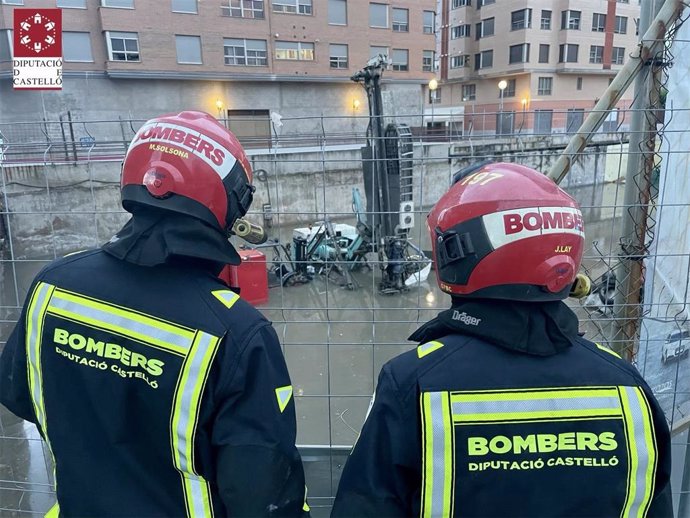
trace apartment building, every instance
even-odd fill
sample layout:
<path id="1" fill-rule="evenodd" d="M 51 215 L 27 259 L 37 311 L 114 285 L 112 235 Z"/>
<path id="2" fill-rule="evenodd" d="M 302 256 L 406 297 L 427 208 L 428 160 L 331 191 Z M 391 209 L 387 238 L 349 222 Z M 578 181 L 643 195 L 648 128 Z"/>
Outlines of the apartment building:
<path id="1" fill-rule="evenodd" d="M 430 102 L 434 100 L 435 118 L 433 124 L 440 130 L 506 134 L 515 132 L 544 134 L 575 130 L 636 47 L 638 41 L 637 26 L 640 10 L 639 0 L 441 0 L 440 43 L 438 80 L 440 86 L 427 96 L 426 114 L 431 111 Z M 603 129 L 612 129 L 624 122 L 625 113 L 614 112 L 607 118 Z M 632 100 L 632 91 L 628 91 L 618 105 L 619 110 L 628 108 Z"/>
<path id="2" fill-rule="evenodd" d="M 0 0 L 0 112 L 4 120 L 27 120 L 32 113 L 55 115 L 69 110 L 80 118 L 130 116 L 139 118 L 184 108 L 196 108 L 227 117 L 257 118 L 259 126 L 267 126 L 270 111 L 284 116 L 366 115 L 366 97 L 362 88 L 349 80 L 375 53 L 388 54 L 392 63 L 385 76 L 389 91 L 405 100 L 398 105 L 410 107 L 410 113 L 420 114 L 423 103 L 423 87 L 433 75 L 435 56 L 435 0 L 127 0 Z M 15 7 L 60 7 L 63 11 L 64 91 L 57 93 L 14 92 L 11 88 L 12 12 Z"/>

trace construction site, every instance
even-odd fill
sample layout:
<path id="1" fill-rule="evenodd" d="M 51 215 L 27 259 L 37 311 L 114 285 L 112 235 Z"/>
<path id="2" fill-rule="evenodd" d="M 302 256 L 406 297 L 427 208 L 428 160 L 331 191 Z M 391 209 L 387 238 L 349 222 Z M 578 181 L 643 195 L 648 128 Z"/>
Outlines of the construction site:
<path id="1" fill-rule="evenodd" d="M 348 115 L 282 116 L 273 112 L 267 122 L 270 139 L 241 139 L 254 172 L 254 202 L 232 241 L 245 260 L 234 280 L 240 285 L 241 295 L 271 321 L 278 335 L 292 381 L 297 417 L 297 444 L 304 464 L 312 517 L 329 516 L 343 467 L 365 421 L 380 370 L 388 360 L 419 345 L 407 339 L 416 329 L 450 306 L 450 297 L 438 287 L 426 217 L 430 209 L 455 181 L 487 162 L 508 162 L 528 166 L 550 177 L 580 204 L 584 221 L 585 249 L 581 271 L 592 281 L 588 295 L 565 300 L 579 318 L 579 328 L 586 338 L 613 350 L 639 370 L 663 409 L 672 436 L 672 487 L 675 516 L 690 518 L 690 120 L 690 11 L 681 0 L 643 1 L 638 44 L 605 91 L 593 98 L 579 126 L 527 131 L 539 115 L 523 103 L 523 113 L 511 114 L 510 131 L 503 131 L 503 111 L 474 116 L 440 115 L 444 126 L 428 125 L 429 111 L 399 108 L 408 99 L 385 87 L 389 66 L 384 56 L 360 63 L 350 85 L 360 92 L 364 111 Z M 34 277 L 47 263 L 71 253 L 103 246 L 121 229 L 130 216 L 120 205 L 120 166 L 130 143 L 149 116 L 123 112 L 117 117 L 85 119 L 66 112 L 25 120 L 0 115 L 0 353 L 17 322 Z M 35 426 L 16 417 L 0 405 L 0 517 L 42 516 L 55 504 L 55 479 L 50 454 Z M 614 108 L 625 91 L 634 98 L 626 110 Z M 481 117 L 497 123 L 490 132 Z M 230 128 L 234 122 L 220 116 L 219 121 Z M 176 110 L 197 109 L 180 103 Z"/>

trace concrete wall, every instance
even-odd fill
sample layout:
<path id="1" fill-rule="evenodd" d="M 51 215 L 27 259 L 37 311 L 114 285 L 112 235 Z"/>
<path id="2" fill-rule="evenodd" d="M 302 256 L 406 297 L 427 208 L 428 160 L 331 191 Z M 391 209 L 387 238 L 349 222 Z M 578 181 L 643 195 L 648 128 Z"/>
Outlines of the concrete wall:
<path id="1" fill-rule="evenodd" d="M 97 246 L 108 240 L 127 219 L 119 204 L 119 161 L 68 165 L 0 167 L 4 176 L 10 216 L 7 221 L 10 227 L 15 259 L 55 257 L 75 250 Z M 325 217 L 355 221 L 351 203 L 354 186 L 364 193 L 359 146 L 341 146 L 332 148 L 250 153 L 254 169 L 266 169 L 267 181 L 256 181 L 257 190 L 250 219 L 262 223 L 262 204 L 270 203 L 275 214 L 273 226 L 289 228 L 307 224 Z M 543 139 L 526 139 L 519 142 L 489 142 L 478 145 L 465 141 L 450 148 L 458 158 L 448 161 L 449 146 L 442 143 L 415 145 L 414 152 L 415 169 L 414 198 L 418 218 L 424 218 L 427 208 L 435 203 L 448 187 L 452 173 L 465 166 L 487 157 L 500 161 L 512 161 L 546 171 L 558 154 L 558 150 L 545 150 Z M 583 206 L 601 205 L 601 185 L 604 180 L 606 155 L 604 148 L 592 148 L 567 178 L 564 188 L 576 187 Z M 283 231 L 285 235 L 275 235 L 282 241 L 289 241 L 292 233 Z"/>
<path id="2" fill-rule="evenodd" d="M 161 114 L 184 110 L 202 110 L 217 116 L 216 100 L 221 100 L 225 110 L 266 110 L 278 113 L 284 117 L 279 134 L 328 134 L 364 132 L 368 121 L 367 97 L 363 88 L 354 82 L 335 83 L 295 82 L 241 82 L 146 80 L 123 79 L 111 80 L 99 75 L 92 78 L 66 78 L 63 90 L 56 92 L 13 91 L 9 80 L 0 80 L 0 130 L 8 141 L 21 141 L 29 131 L 23 128 L 2 124 L 25 121 L 57 120 L 69 111 L 75 121 L 115 121 L 108 123 L 89 123 L 87 130 L 98 139 L 122 139 L 119 118 L 144 120 Z M 386 115 L 403 117 L 422 113 L 422 91 L 420 85 L 412 84 L 387 83 L 383 86 Z M 39 123 L 31 136 L 41 137 Z M 354 110 L 353 103 L 357 99 L 360 103 L 359 108 Z M 84 133 L 84 129 L 76 125 L 75 130 Z M 325 116 L 322 127 L 321 116 Z"/>

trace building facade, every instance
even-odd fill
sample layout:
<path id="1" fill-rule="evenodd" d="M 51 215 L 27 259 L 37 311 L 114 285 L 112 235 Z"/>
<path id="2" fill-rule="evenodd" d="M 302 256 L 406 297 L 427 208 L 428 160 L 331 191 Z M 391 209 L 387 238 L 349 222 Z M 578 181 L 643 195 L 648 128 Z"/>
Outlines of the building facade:
<path id="1" fill-rule="evenodd" d="M 427 113 L 433 96 L 436 119 L 433 125 L 450 126 L 452 130 L 483 134 L 524 132 L 542 134 L 577 130 L 586 113 L 595 104 L 617 72 L 638 46 L 637 26 L 640 11 L 639 0 L 442 0 L 440 25 L 439 88 L 427 98 Z M 609 114 L 603 129 L 612 129 L 624 123 L 625 112 L 621 111 Z M 632 100 L 632 91 L 628 90 L 617 107 L 621 110 L 628 108 Z"/>
<path id="2" fill-rule="evenodd" d="M 366 97 L 362 88 L 349 80 L 376 53 L 388 54 L 392 64 L 385 74 L 388 89 L 403 99 L 396 104 L 417 115 L 423 108 L 423 87 L 434 74 L 436 0 L 214 0 L 0 0 L 0 112 L 5 120 L 30 120 L 33 113 L 48 118 L 67 111 L 82 119 L 124 117 L 144 118 L 165 111 L 194 108 L 229 118 L 238 132 L 251 132 L 268 124 L 271 111 L 285 117 L 367 115 Z M 63 9 L 63 92 L 13 92 L 11 87 L 12 25 L 14 7 L 59 7 Z"/>

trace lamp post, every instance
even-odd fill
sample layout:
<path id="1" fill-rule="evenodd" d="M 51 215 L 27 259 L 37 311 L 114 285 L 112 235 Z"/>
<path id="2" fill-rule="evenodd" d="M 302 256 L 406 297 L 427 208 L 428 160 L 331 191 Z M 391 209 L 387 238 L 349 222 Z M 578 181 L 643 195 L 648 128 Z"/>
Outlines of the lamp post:
<path id="1" fill-rule="evenodd" d="M 430 95 L 431 111 L 431 127 L 433 132 L 434 124 L 434 109 L 435 95 L 434 93 L 438 87 L 438 82 L 434 77 L 428 82 L 428 87 L 431 93 Z"/>
<path id="2" fill-rule="evenodd" d="M 502 80 L 498 83 L 498 87 L 500 92 L 499 119 L 498 117 L 499 125 L 497 129 L 497 134 L 503 134 L 503 101 L 504 91 L 508 84 L 506 80 Z"/>

